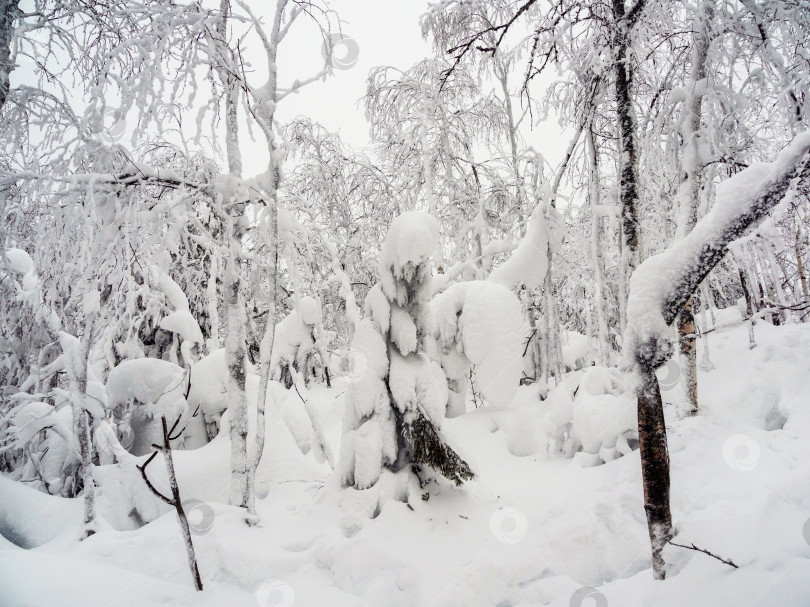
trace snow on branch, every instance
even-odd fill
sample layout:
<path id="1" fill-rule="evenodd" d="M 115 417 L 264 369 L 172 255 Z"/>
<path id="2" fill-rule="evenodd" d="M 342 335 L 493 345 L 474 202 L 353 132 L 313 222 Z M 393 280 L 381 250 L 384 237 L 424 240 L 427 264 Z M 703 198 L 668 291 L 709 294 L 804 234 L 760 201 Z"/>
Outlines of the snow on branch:
<path id="1" fill-rule="evenodd" d="M 636 361 L 656 368 L 670 356 L 672 349 L 667 328 L 674 320 L 686 301 L 708 274 L 725 256 L 730 243 L 743 236 L 758 225 L 781 201 L 785 200 L 801 181 L 810 180 L 810 131 L 798 136 L 773 162 L 755 164 L 717 186 L 717 202 L 711 212 L 702 219 L 688 236 L 665 251 L 644 261 L 632 275 L 627 309 L 628 319 L 627 352 L 637 360 L 629 361 L 631 367 Z"/>

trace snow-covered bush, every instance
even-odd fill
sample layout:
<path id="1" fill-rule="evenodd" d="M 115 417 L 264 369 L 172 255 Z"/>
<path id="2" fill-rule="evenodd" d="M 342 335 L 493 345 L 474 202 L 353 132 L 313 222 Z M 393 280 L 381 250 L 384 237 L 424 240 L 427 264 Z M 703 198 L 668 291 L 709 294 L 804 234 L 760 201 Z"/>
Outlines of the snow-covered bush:
<path id="1" fill-rule="evenodd" d="M 592 350 L 587 336 L 575 331 L 563 331 L 561 335 L 562 347 L 562 361 L 567 371 L 573 371 L 594 365 L 596 362 L 596 353 Z"/>
<path id="2" fill-rule="evenodd" d="M 281 321 L 276 326 L 271 361 L 271 370 L 274 379 L 279 380 L 289 389 L 293 384 L 292 370 L 299 372 L 307 385 L 312 379 L 321 377 L 326 363 L 320 359 L 324 350 L 322 342 L 322 319 L 321 310 L 314 298 L 306 296 L 300 299 L 293 310 Z"/>
<path id="3" fill-rule="evenodd" d="M 470 281 L 452 285 L 434 298 L 432 305 L 436 320 L 433 334 L 436 340 L 435 349 L 430 353 L 440 362 L 448 381 L 450 392 L 447 414 L 454 417 L 466 411 L 466 388 L 471 364 L 475 366 L 476 387 L 490 404 L 503 407 L 511 402 L 517 389 L 523 369 L 522 353 L 527 331 L 519 300 L 510 289 L 496 282 L 482 281 Z"/>
<path id="4" fill-rule="evenodd" d="M 155 359 L 143 358 L 123 362 L 110 372 L 106 387 L 114 424 L 120 435 L 132 436 L 123 446 L 135 456 L 151 453 L 153 444 L 162 441 L 161 417 L 165 416 L 170 425 L 188 409 L 185 395 L 188 384 L 188 376 L 184 369 L 171 362 Z M 186 433 L 176 441 L 176 445 L 191 448 L 207 443 L 205 428 L 201 425 L 202 415 L 187 426 Z"/>
<path id="5" fill-rule="evenodd" d="M 78 445 L 74 434 L 72 408 L 62 398 L 58 406 L 39 401 L 25 402 L 19 406 L 4 420 L 6 444 L 3 448 L 3 460 L 11 477 L 43 492 L 64 497 L 74 497 L 81 488 L 79 469 Z"/>
<path id="6" fill-rule="evenodd" d="M 544 403 L 546 410 L 543 421 L 551 452 L 560 452 L 569 457 L 580 451 L 576 457 L 584 465 L 593 465 L 611 461 L 630 452 L 638 443 L 635 390 L 627 384 L 628 380 L 617 368 L 588 367 L 579 377 L 562 383 L 552 390 Z"/>

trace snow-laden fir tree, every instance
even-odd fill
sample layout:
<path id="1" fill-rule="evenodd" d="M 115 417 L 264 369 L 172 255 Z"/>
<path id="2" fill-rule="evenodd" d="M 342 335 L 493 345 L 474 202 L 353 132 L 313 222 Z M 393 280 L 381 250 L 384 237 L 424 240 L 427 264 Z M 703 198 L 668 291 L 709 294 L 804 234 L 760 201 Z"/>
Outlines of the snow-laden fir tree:
<path id="1" fill-rule="evenodd" d="M 432 319 L 428 303 L 431 296 L 431 258 L 438 244 L 439 232 L 437 220 L 425 212 L 405 212 L 393 221 L 381 251 L 379 272 L 381 281 L 370 290 L 365 303 L 366 316 L 358 325 L 351 345 L 360 371 L 365 368 L 347 390 L 339 471 L 344 483 L 362 489 L 374 486 L 385 467 L 395 472 L 409 466 L 423 483 L 429 481 L 432 469 L 458 484 L 474 477 L 470 468 L 447 443 L 440 430 L 447 402 L 447 382 L 441 367 L 427 356 L 426 347 L 432 333 Z"/>

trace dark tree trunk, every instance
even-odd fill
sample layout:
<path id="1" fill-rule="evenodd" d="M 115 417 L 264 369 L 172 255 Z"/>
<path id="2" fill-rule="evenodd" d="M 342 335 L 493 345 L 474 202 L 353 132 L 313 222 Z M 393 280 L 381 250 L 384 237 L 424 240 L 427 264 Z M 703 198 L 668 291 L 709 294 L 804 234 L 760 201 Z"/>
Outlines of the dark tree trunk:
<path id="1" fill-rule="evenodd" d="M 670 489 L 669 460 L 666 429 L 661 393 L 654 369 L 650 367 L 640 367 L 640 383 L 638 389 L 638 428 L 643 481 L 644 503 L 652 549 L 653 574 L 656 579 L 665 579 L 664 563 L 661 552 L 665 545 L 674 536 L 670 508 Z"/>
<path id="2" fill-rule="evenodd" d="M 733 250 L 731 254 L 737 267 L 746 306 L 745 319 L 749 321 L 749 349 L 753 349 L 755 346 L 754 332 L 753 328 L 754 322 L 752 318 L 754 309 L 752 294 L 745 271 L 743 267 L 742 262 Z"/>
<path id="3" fill-rule="evenodd" d="M 712 233 L 696 247 L 685 240 L 679 241 L 662 254 L 676 258 L 686 250 L 692 258 L 693 264 L 682 264 L 663 293 L 661 311 L 663 321 L 668 325 L 672 324 L 687 301 L 711 271 L 727 254 L 729 244 L 743 236 L 766 217 L 784 198 L 791 186 L 810 180 L 810 139 L 804 137 L 787 149 L 773 165 L 779 171 L 760 186 L 760 191 L 750 194 L 755 197 L 729 216 L 708 216 L 703 220 L 713 226 Z M 665 576 L 662 549 L 673 533 L 669 499 L 670 480 L 666 430 L 659 385 L 654 373 L 655 367 L 666 361 L 661 358 L 662 350 L 653 337 L 634 343 L 634 366 L 640 377 L 638 392 L 638 427 L 645 505 L 652 551 L 653 571 L 657 580 Z M 639 329 L 629 318 L 628 329 L 631 334 L 626 336 L 625 343 L 631 343 L 633 333 Z"/>
<path id="4" fill-rule="evenodd" d="M 615 26 L 614 41 L 616 56 L 614 61 L 617 117 L 620 139 L 620 175 L 619 192 L 622 216 L 622 226 L 625 245 L 627 249 L 628 278 L 638 263 L 639 234 L 638 225 L 638 165 L 635 134 L 635 119 L 631 100 L 632 72 L 628 57 L 629 31 L 633 24 L 630 20 L 637 18 L 639 8 L 634 8 L 631 15 L 626 14 L 625 0 L 613 0 L 613 13 Z M 638 4 L 644 4 L 642 0 Z"/>

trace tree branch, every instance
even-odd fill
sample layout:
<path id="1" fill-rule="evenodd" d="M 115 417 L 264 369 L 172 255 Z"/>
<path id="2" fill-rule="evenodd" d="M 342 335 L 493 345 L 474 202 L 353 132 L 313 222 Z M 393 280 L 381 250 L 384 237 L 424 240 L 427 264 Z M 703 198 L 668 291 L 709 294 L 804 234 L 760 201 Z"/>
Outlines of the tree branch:
<path id="1" fill-rule="evenodd" d="M 154 451 L 144 463 L 143 465 L 135 465 L 140 470 L 142 477 L 149 488 L 155 495 L 170 506 L 175 506 L 174 501 L 160 493 L 149 480 L 145 470 L 148 465 L 157 455 L 159 451 Z"/>
<path id="2" fill-rule="evenodd" d="M 723 563 L 728 565 L 736 569 L 739 568 L 733 561 L 725 559 L 714 554 L 707 550 L 697 547 L 692 542 L 691 546 L 688 546 L 676 543 L 670 540 L 668 543 L 674 546 L 701 552 L 710 556 L 718 560 Z"/>

